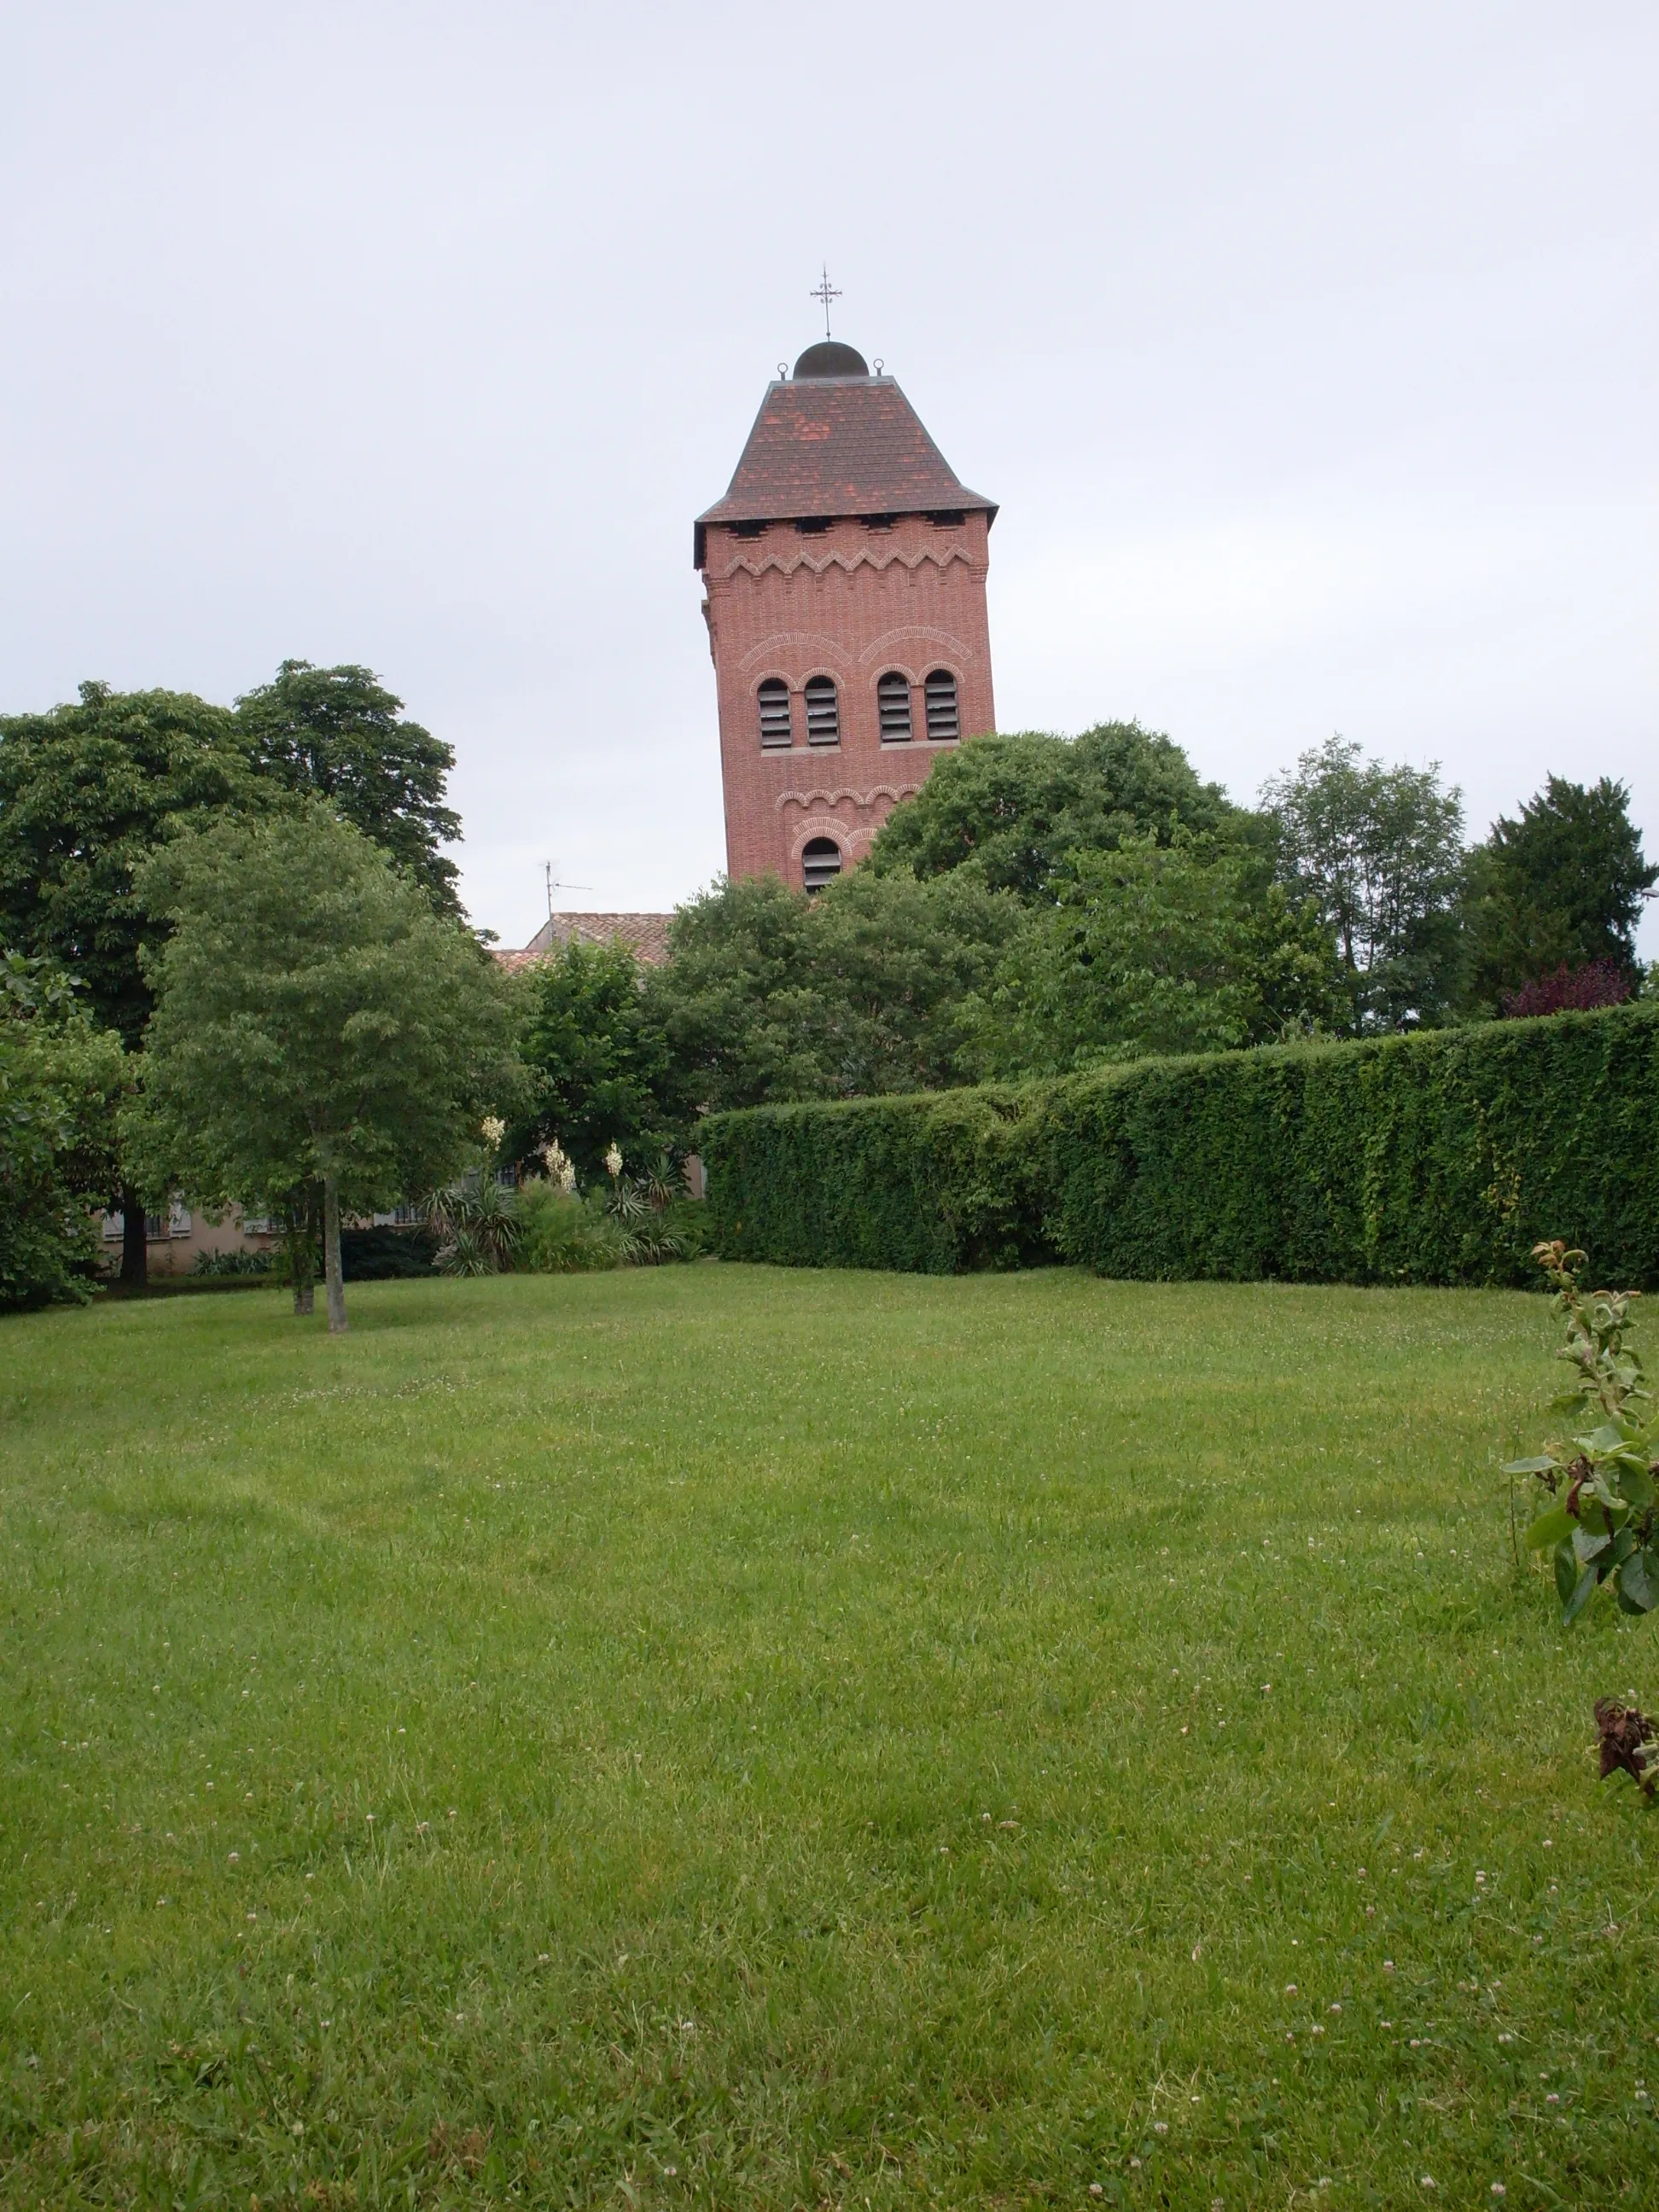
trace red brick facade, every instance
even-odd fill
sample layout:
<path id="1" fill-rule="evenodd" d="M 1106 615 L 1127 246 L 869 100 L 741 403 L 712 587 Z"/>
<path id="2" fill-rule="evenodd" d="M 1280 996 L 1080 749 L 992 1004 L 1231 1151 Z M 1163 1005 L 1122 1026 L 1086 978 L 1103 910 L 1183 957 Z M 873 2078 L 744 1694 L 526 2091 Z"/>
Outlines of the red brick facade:
<path id="1" fill-rule="evenodd" d="M 820 871 L 857 862 L 899 799 L 919 789 L 939 752 L 995 727 L 986 597 L 989 526 L 996 508 L 954 477 L 892 379 L 860 374 L 812 375 L 806 355 L 793 380 L 772 385 L 727 496 L 698 522 L 696 547 L 717 684 L 729 873 L 738 879 L 770 872 L 801 885 L 811 841 L 830 840 L 813 859 Z"/>

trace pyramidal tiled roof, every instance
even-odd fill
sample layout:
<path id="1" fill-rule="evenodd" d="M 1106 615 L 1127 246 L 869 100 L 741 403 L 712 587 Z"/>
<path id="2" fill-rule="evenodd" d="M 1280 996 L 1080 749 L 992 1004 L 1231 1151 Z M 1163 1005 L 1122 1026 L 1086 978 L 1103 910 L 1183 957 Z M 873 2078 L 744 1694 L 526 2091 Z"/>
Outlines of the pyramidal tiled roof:
<path id="1" fill-rule="evenodd" d="M 947 463 L 896 380 L 885 376 L 800 377 L 769 386 L 726 495 L 697 519 L 695 538 L 695 565 L 702 566 L 707 525 L 972 509 L 994 519 L 997 504 L 964 486 Z"/>

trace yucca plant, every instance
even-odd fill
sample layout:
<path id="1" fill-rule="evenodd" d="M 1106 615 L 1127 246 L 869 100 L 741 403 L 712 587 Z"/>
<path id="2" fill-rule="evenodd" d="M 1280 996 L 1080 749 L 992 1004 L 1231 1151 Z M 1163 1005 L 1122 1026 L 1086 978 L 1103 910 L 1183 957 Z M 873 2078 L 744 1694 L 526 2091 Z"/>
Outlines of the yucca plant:
<path id="1" fill-rule="evenodd" d="M 499 1273 L 510 1266 L 521 1232 L 517 1193 L 501 1188 L 492 1176 L 484 1176 L 435 1194 L 429 1205 L 429 1219 L 441 1239 L 433 1263 L 440 1273 L 457 1276 L 477 1276 Z"/>

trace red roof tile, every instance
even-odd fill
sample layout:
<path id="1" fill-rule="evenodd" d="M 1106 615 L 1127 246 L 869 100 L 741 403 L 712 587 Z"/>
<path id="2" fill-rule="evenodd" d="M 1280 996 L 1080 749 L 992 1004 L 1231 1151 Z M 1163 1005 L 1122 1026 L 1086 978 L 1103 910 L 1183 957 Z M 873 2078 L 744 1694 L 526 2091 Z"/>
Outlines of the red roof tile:
<path id="1" fill-rule="evenodd" d="M 551 915 L 523 950 L 497 951 L 494 957 L 507 972 L 516 972 L 539 961 L 569 942 L 577 941 L 596 945 L 620 943 L 644 964 L 663 964 L 668 958 L 668 930 L 673 916 L 669 914 L 590 914 L 561 913 Z"/>
<path id="2" fill-rule="evenodd" d="M 780 380 L 769 386 L 726 496 L 697 518 L 695 541 L 696 565 L 702 566 L 707 525 L 949 510 L 976 510 L 995 518 L 996 504 L 961 484 L 896 381 L 889 377 L 845 377 Z"/>

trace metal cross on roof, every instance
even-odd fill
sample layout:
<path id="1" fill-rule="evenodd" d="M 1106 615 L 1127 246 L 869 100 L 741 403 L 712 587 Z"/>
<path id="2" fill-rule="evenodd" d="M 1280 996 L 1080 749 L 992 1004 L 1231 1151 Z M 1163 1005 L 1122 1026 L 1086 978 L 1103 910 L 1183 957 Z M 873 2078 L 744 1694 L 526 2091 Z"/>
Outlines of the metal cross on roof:
<path id="1" fill-rule="evenodd" d="M 820 285 L 810 291 L 809 295 L 822 301 L 825 316 L 826 340 L 830 337 L 830 301 L 842 296 L 840 289 L 830 285 L 825 264 L 823 268 Z"/>

